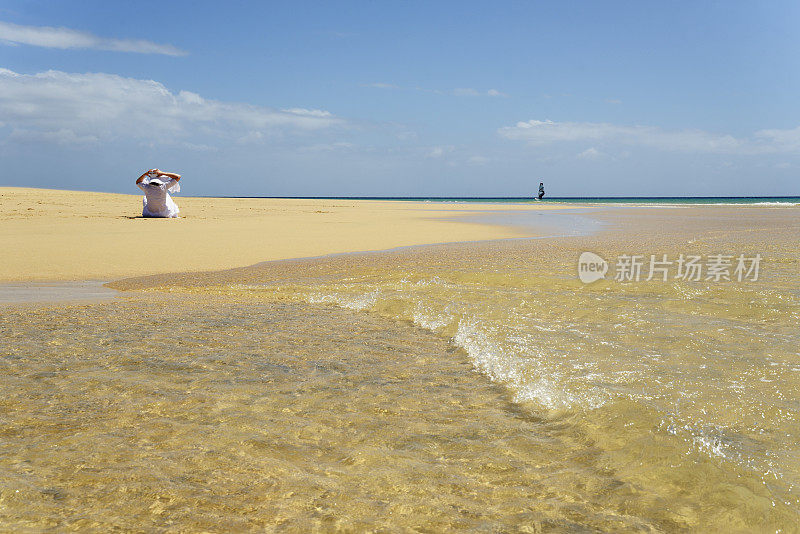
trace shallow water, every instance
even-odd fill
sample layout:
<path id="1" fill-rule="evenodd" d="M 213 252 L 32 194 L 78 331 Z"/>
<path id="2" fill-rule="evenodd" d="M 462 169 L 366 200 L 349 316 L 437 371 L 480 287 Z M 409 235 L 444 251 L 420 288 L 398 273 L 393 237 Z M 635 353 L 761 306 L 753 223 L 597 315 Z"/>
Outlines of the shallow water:
<path id="1" fill-rule="evenodd" d="M 104 281 L 67 281 L 65 282 L 22 282 L 0 283 L 0 305 L 52 302 L 60 302 L 95 301 L 115 298 L 117 292 L 104 286 Z"/>
<path id="2" fill-rule="evenodd" d="M 8 528 L 225 530 L 238 529 L 320 530 L 411 529 L 434 531 L 462 529 L 541 531 L 796 531 L 800 512 L 800 312 L 800 217 L 796 210 L 615 210 L 597 216 L 615 230 L 598 236 L 414 248 L 401 251 L 264 264 L 225 272 L 129 280 L 114 287 L 141 290 L 122 300 L 88 305 L 10 308 L 2 315 L 0 482 L 0 522 Z M 577 256 L 585 249 L 611 259 L 619 254 L 763 254 L 761 278 L 754 282 L 598 282 L 586 286 L 576 279 Z"/>

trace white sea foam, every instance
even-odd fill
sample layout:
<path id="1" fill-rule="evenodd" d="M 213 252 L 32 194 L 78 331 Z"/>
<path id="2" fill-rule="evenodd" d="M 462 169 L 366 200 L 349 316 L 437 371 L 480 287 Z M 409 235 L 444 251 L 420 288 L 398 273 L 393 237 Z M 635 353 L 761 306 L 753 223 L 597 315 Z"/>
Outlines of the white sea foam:
<path id="1" fill-rule="evenodd" d="M 532 376 L 531 370 L 532 360 L 522 358 L 490 339 L 475 320 L 462 320 L 453 339 L 454 343 L 466 351 L 477 370 L 495 382 L 506 385 L 513 393 L 516 402 L 536 402 L 549 409 L 560 409 L 573 408 L 581 405 L 580 399 L 563 390 L 554 376 Z"/>
<path id="2" fill-rule="evenodd" d="M 450 336 L 451 342 L 465 352 L 474 369 L 492 381 L 507 388 L 512 399 L 545 415 L 569 413 L 571 417 L 588 417 L 600 428 L 618 423 L 617 399 L 626 413 L 625 420 L 646 422 L 651 409 L 658 413 L 656 420 L 668 418 L 667 431 L 676 437 L 675 443 L 682 452 L 687 448 L 717 462 L 731 462 L 763 472 L 766 464 L 762 450 L 769 448 L 760 437 L 742 438 L 757 432 L 720 419 L 715 394 L 744 398 L 752 384 L 778 384 L 772 373 L 749 373 L 745 368 L 722 384 L 715 382 L 722 371 L 714 361 L 738 354 L 727 338 L 765 337 L 762 324 L 722 321 L 714 315 L 693 315 L 690 325 L 677 321 L 682 315 L 672 315 L 666 310 L 638 305 L 632 309 L 629 293 L 591 295 L 576 308 L 568 308 L 557 298 L 522 285 L 518 288 L 493 274 L 483 286 L 470 276 L 457 275 L 350 278 L 344 283 L 318 285 L 304 293 L 304 299 L 312 303 L 329 303 L 353 310 L 369 310 L 417 325 L 438 335 Z M 679 303 L 696 301 L 699 306 L 706 301 L 711 289 L 675 283 L 668 295 Z M 758 296 L 772 304 L 788 307 L 797 300 L 792 293 L 761 291 Z M 788 330 L 769 333 L 779 346 L 791 346 L 797 335 Z M 605 314 L 601 319 L 583 312 L 586 304 L 595 305 Z M 668 417 L 670 404 L 678 401 L 684 409 Z M 796 375 L 797 364 L 793 360 L 787 368 Z M 730 359 L 733 365 L 743 365 L 743 359 Z M 749 292 L 742 297 L 762 302 Z M 786 402 L 782 395 L 775 393 L 776 401 Z M 740 408 L 746 418 L 746 405 Z M 631 408 L 630 401 L 642 409 Z M 780 460 L 774 470 L 780 472 Z"/>
<path id="3" fill-rule="evenodd" d="M 342 307 L 358 311 L 363 311 L 375 305 L 379 295 L 378 289 L 367 293 L 353 295 L 333 294 L 322 294 L 318 293 L 310 295 L 307 300 L 311 303 L 315 304 L 324 303 L 329 303 L 336 304 Z"/>
<path id="4" fill-rule="evenodd" d="M 412 316 L 414 324 L 431 331 L 436 332 L 452 322 L 454 317 L 450 314 L 446 313 L 439 314 L 434 312 L 428 307 L 418 302 Z"/>
<path id="5" fill-rule="evenodd" d="M 552 365 L 538 354 L 536 348 L 527 335 L 512 328 L 498 329 L 487 324 L 484 319 L 473 316 L 464 316 L 464 309 L 459 309 L 454 302 L 425 301 L 420 292 L 374 289 L 366 292 L 354 293 L 332 291 L 311 293 L 304 298 L 308 303 L 327 303 L 358 311 L 380 308 L 382 300 L 395 299 L 405 300 L 412 321 L 415 325 L 439 334 L 448 326 L 458 322 L 452 342 L 467 353 L 475 369 L 496 383 L 508 386 L 516 402 L 533 402 L 549 410 L 578 409 L 592 409 L 603 405 L 609 397 L 601 394 L 594 388 L 586 387 L 577 392 L 568 391 L 562 376 L 556 365 Z M 452 283 L 434 277 L 414 282 L 416 289 L 434 286 L 452 286 Z M 532 324 L 534 330 L 551 333 L 554 329 Z"/>

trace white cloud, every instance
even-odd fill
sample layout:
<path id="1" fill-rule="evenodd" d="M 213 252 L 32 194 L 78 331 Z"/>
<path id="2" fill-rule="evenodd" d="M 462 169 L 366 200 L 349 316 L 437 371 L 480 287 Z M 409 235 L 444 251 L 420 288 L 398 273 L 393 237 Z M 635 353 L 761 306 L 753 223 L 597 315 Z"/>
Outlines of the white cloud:
<path id="1" fill-rule="evenodd" d="M 751 138 L 737 138 L 731 135 L 712 133 L 700 130 L 665 130 L 657 127 L 616 125 L 607 123 L 555 122 L 548 120 L 532 120 L 518 123 L 514 126 L 499 128 L 498 134 L 508 139 L 527 141 L 530 145 L 542 145 L 569 142 L 588 142 L 648 147 L 668 151 L 699 153 L 742 154 L 800 153 L 800 127 L 788 130 L 771 129 L 757 131 Z"/>
<path id="2" fill-rule="evenodd" d="M 281 110 L 281 111 L 294 114 L 300 116 L 304 116 L 322 118 L 331 118 L 332 114 L 328 111 L 312 109 L 300 108 L 289 108 Z"/>
<path id="3" fill-rule="evenodd" d="M 454 152 L 457 147 L 450 145 L 443 145 L 439 146 L 433 146 L 428 148 L 425 153 L 426 157 L 435 159 L 442 158 Z"/>
<path id="4" fill-rule="evenodd" d="M 699 130 L 667 130 L 656 127 L 644 126 L 628 126 L 605 123 L 575 122 L 556 122 L 548 120 L 532 120 L 524 122 L 519 122 L 514 126 L 499 128 L 498 134 L 508 139 L 525 141 L 532 145 L 545 145 L 557 143 L 584 142 L 595 144 L 635 146 L 654 148 L 660 150 L 677 152 L 752 155 L 777 154 L 800 154 L 800 127 L 792 129 L 764 129 L 754 132 L 751 136 L 738 138 L 728 134 L 720 134 Z M 602 154 L 595 146 L 579 155 L 583 157 L 590 157 Z M 595 155 L 592 150 L 598 151 Z"/>
<path id="5" fill-rule="evenodd" d="M 181 90 L 178 95 L 180 99 L 188 104 L 204 104 L 204 99 L 200 95 L 189 91 Z"/>
<path id="6" fill-rule="evenodd" d="M 473 88 L 457 88 L 453 90 L 452 94 L 456 96 L 478 96 L 501 97 L 507 97 L 508 95 L 499 91 L 495 89 L 490 89 L 485 92 L 479 91 Z"/>
<path id="7" fill-rule="evenodd" d="M 0 42 L 5 42 L 9 44 L 23 44 L 48 48 L 65 49 L 91 49 L 122 52 L 129 52 L 149 54 L 158 54 L 174 56 L 183 56 L 187 53 L 169 44 L 160 44 L 145 40 L 103 38 L 89 33 L 61 27 L 31 26 L 26 26 L 0 21 Z"/>
<path id="8" fill-rule="evenodd" d="M 259 131 L 248 131 L 247 133 L 239 137 L 236 142 L 243 145 L 253 144 L 257 144 L 263 141 L 265 137 L 263 133 Z"/>
<path id="9" fill-rule="evenodd" d="M 602 152 L 593 147 L 590 147 L 576 156 L 581 159 L 597 159 L 605 155 Z"/>
<path id="10" fill-rule="evenodd" d="M 267 107 L 205 99 L 196 93 L 185 91 L 174 93 L 158 82 L 97 73 L 80 74 L 52 71 L 28 75 L 0 68 L 0 121 L 18 132 L 11 140 L 33 139 L 38 132 L 40 140 L 49 136 L 59 142 L 96 140 L 133 139 L 192 142 L 200 144 L 197 138 L 239 140 L 243 142 L 254 142 L 264 137 L 292 133 L 317 131 L 346 123 L 327 111 L 302 108 L 278 110 Z"/>
<path id="11" fill-rule="evenodd" d="M 604 142 L 612 142 L 631 145 L 638 145 L 673 151 L 698 152 L 734 152 L 742 146 L 742 142 L 729 135 L 719 135 L 697 130 L 669 131 L 654 127 L 636 126 L 623 126 L 604 123 L 555 122 L 548 120 L 532 120 L 525 122 L 518 122 L 516 126 L 500 128 L 499 134 L 509 139 L 523 140 L 535 145 L 540 145 L 558 142 L 593 141 Z"/>
<path id="12" fill-rule="evenodd" d="M 774 147 L 776 151 L 785 152 L 800 152 L 800 127 L 788 130 L 774 129 L 766 129 L 755 132 L 755 138 L 766 145 Z"/>
<path id="13" fill-rule="evenodd" d="M 414 140 L 418 138 L 418 134 L 413 131 L 405 130 L 397 132 L 395 135 L 396 138 L 401 141 L 407 141 Z"/>

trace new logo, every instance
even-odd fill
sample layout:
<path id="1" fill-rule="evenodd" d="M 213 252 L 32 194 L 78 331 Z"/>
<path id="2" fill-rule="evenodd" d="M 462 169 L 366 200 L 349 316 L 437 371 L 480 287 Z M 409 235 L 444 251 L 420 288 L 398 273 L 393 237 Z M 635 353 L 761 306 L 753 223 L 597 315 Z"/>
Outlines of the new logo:
<path id="1" fill-rule="evenodd" d="M 608 270 L 608 262 L 600 256 L 592 252 L 584 251 L 580 256 L 578 262 L 578 275 L 581 282 L 588 284 L 604 278 Z"/>

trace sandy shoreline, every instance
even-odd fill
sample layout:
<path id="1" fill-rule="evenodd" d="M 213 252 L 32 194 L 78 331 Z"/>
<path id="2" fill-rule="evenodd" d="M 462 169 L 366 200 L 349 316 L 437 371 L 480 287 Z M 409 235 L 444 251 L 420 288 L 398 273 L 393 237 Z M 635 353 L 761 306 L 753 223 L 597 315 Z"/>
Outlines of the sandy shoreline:
<path id="1" fill-rule="evenodd" d="M 181 257 L 167 267 L 171 272 L 114 281 L 121 298 L 76 303 L 74 291 L 64 300 L 64 287 L 94 292 L 98 287 L 77 282 L 0 283 L 39 302 L 7 305 L 0 314 L 4 432 L 0 461 L 6 482 L 0 523 L 17 530 L 121 529 L 246 530 L 325 530 L 335 523 L 345 530 L 424 528 L 434 531 L 517 530 L 522 521 L 536 521 L 537 531 L 765 531 L 792 530 L 800 511 L 797 400 L 800 390 L 797 324 L 799 209 L 731 207 L 667 209 L 631 207 L 568 214 L 602 222 L 602 229 L 555 239 L 504 239 L 266 262 L 247 267 L 203 272 L 180 271 Z M 190 241 L 211 243 L 197 254 L 220 253 L 220 239 L 201 234 L 216 224 L 226 232 L 242 229 L 242 239 L 285 218 L 303 226 L 292 235 L 378 236 L 388 245 L 409 226 L 439 237 L 454 228 L 473 240 L 477 231 L 509 231 L 500 221 L 535 232 L 573 210 L 514 212 L 522 207 L 449 205 L 443 216 L 491 209 L 468 225 L 438 218 L 438 205 L 403 203 L 266 202 L 252 206 L 234 199 L 227 220 L 200 217 L 166 221 L 46 213 L 60 208 L 54 199 L 38 220 L 17 207 L 5 211 L 35 247 L 52 246 L 69 229 L 88 244 L 93 231 L 111 235 L 128 248 L 152 228 L 184 229 Z M 667 280 L 635 281 L 608 279 L 585 285 L 577 278 L 578 257 L 591 250 L 614 265 L 621 254 L 676 258 L 680 255 L 763 255 L 759 280 L 679 280 L 673 264 Z M 62 234 L 50 235 L 43 228 L 60 222 Z M 214 199 L 198 199 L 198 210 Z"/>
<path id="2" fill-rule="evenodd" d="M 483 224 L 458 218 L 494 211 L 559 209 L 558 206 L 463 204 L 425 202 L 305 199 L 249 199 L 176 197 L 183 217 L 177 220 L 141 219 L 141 196 L 117 194 L 6 187 L 0 187 L 0 247 L 4 252 L 0 273 L 0 282 L 102 280 L 161 273 L 215 270 L 246 266 L 263 261 L 309 257 L 337 253 L 382 250 L 402 246 L 534 236 L 532 231 L 495 224 Z"/>

